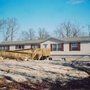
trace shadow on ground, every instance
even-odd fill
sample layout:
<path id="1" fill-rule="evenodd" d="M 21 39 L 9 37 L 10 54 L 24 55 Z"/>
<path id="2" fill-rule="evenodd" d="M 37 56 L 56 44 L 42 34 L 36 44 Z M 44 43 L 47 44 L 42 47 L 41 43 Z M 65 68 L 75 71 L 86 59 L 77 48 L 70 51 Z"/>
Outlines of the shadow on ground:
<path id="1" fill-rule="evenodd" d="M 86 78 L 85 78 L 81 80 L 72 80 L 68 82 L 66 82 L 66 84 L 61 83 L 60 80 L 56 80 L 56 82 L 51 83 L 44 81 L 41 83 L 39 83 L 33 84 L 29 82 L 29 83 L 26 82 L 22 83 L 18 83 L 13 81 L 12 83 L 7 83 L 6 84 L 5 79 L 1 81 L 3 81 L 3 83 L 0 82 L 0 90 L 90 90 L 90 77 Z"/>

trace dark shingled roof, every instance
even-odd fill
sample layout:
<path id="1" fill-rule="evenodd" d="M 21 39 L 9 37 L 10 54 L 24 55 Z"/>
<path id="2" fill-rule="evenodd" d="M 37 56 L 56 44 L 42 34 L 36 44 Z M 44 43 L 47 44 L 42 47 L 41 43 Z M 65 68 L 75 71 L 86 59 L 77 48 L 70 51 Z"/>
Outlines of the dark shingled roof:
<path id="1" fill-rule="evenodd" d="M 9 41 L 1 42 L 0 45 L 15 45 L 20 44 L 18 45 L 25 44 L 37 44 L 43 42 L 45 40 L 27 40 L 25 41 Z"/>
<path id="2" fill-rule="evenodd" d="M 20 41 L 9 41 L 1 42 L 0 45 L 15 45 L 20 44 L 18 45 L 29 44 L 37 44 L 42 43 L 48 40 L 60 43 L 61 42 L 63 42 L 59 40 L 54 38 L 49 38 L 47 39 L 38 39 L 32 40 Z"/>
<path id="3" fill-rule="evenodd" d="M 55 42 L 61 43 L 64 42 L 62 43 L 69 42 L 90 42 L 90 37 L 74 37 L 70 38 L 62 38 L 61 40 L 54 38 L 42 39 L 43 40 L 37 39 L 33 40 L 19 41 L 11 41 L 1 42 L 0 45 L 15 45 L 20 44 L 18 45 L 31 44 L 37 44 L 42 43 L 48 40 Z"/>
<path id="4" fill-rule="evenodd" d="M 65 42 L 90 42 L 90 37 L 89 36 L 86 36 L 82 37 L 77 37 L 65 38 L 61 39 Z"/>

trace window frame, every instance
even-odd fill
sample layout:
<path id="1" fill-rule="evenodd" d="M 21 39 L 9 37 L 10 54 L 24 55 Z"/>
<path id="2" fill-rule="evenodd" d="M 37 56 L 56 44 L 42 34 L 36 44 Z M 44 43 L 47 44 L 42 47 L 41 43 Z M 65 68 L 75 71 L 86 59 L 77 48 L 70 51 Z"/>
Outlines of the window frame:
<path id="1" fill-rule="evenodd" d="M 0 45 L 0 50 L 9 50 L 10 48 L 10 46 L 8 45 Z"/>
<path id="2" fill-rule="evenodd" d="M 48 44 L 43 44 L 44 48 L 47 48 Z"/>
<path id="3" fill-rule="evenodd" d="M 26 45 L 15 45 L 15 49 L 24 49 L 24 46 Z"/>
<path id="4" fill-rule="evenodd" d="M 51 44 L 51 51 L 64 51 L 63 43 L 58 43 L 60 44 Z M 53 49 L 53 45 L 55 45 L 54 47 Z M 56 46 L 56 47 L 55 48 L 55 46 Z"/>
<path id="5" fill-rule="evenodd" d="M 40 48 L 40 44 L 31 44 L 31 49 L 35 49 Z"/>
<path id="6" fill-rule="evenodd" d="M 80 42 L 72 42 L 70 43 L 69 44 L 69 51 L 80 51 Z M 72 45 L 73 45 L 73 46 L 72 47 Z"/>

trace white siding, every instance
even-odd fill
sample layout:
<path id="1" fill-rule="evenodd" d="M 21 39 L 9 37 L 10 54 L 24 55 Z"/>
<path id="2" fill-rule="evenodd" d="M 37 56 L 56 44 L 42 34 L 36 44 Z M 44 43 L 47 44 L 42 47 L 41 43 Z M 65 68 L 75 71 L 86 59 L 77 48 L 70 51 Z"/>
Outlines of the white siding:
<path id="1" fill-rule="evenodd" d="M 86 43 L 85 41 L 84 43 L 80 43 L 80 51 L 69 51 L 69 43 L 65 43 L 64 46 L 64 51 L 53 51 L 52 50 L 51 55 L 90 55 L 90 42 Z M 54 44 L 59 44 L 56 42 L 51 41 L 48 41 L 41 43 L 41 48 L 44 48 L 44 44 L 47 44 L 47 48 L 50 49 L 51 46 L 49 45 Z M 13 44 L 11 47 L 10 45 L 10 50 L 15 50 L 15 46 Z M 24 49 L 25 48 L 26 49 L 31 48 L 31 45 L 25 45 Z"/>
<path id="2" fill-rule="evenodd" d="M 30 49 L 31 47 L 31 45 L 26 45 L 25 44 L 24 49 Z M 10 50 L 15 50 L 15 46 L 17 45 L 12 45 L 14 46 L 10 46 Z"/>
<path id="3" fill-rule="evenodd" d="M 65 43 L 64 46 L 64 51 L 53 51 L 52 50 L 51 55 L 90 55 L 90 42 L 86 43 L 88 42 L 83 42 L 85 43 L 80 43 L 80 51 L 69 51 L 69 43 Z M 56 42 L 48 41 L 45 42 L 41 44 L 41 48 L 44 48 L 44 45 L 42 44 L 48 44 L 47 47 L 48 48 L 50 48 L 50 44 L 58 44 Z"/>
<path id="4" fill-rule="evenodd" d="M 53 55 L 90 55 L 90 43 L 81 43 L 80 46 L 80 51 L 69 51 L 69 43 L 65 44 L 64 45 L 64 51 L 54 51 L 50 53 Z"/>
<path id="5" fill-rule="evenodd" d="M 59 44 L 57 42 L 47 41 L 42 43 L 41 44 L 41 48 L 44 48 L 44 44 L 47 44 L 47 48 L 50 49 L 50 44 Z"/>
<path id="6" fill-rule="evenodd" d="M 15 50 L 15 46 L 13 45 L 14 46 L 10 46 L 10 50 Z"/>
<path id="7" fill-rule="evenodd" d="M 26 45 L 25 44 L 24 49 L 30 49 L 31 47 L 31 45 Z"/>

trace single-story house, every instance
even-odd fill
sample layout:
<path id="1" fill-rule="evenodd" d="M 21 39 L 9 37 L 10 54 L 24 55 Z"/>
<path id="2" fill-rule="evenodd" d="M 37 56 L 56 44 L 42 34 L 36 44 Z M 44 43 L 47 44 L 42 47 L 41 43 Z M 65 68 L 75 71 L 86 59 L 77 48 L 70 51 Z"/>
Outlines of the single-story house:
<path id="1" fill-rule="evenodd" d="M 51 56 L 54 58 L 59 57 L 57 58 L 64 56 L 62 57 L 69 56 L 90 56 L 90 37 L 86 37 L 88 36 L 84 37 L 78 37 L 68 38 L 64 38 L 60 40 L 55 38 L 51 38 L 40 40 L 35 40 L 21 41 L 17 41 L 7 42 L 9 41 L 5 42 L 1 42 L 0 45 L 0 50 L 15 50 L 26 49 L 41 48 L 46 48 L 51 50 Z"/>

